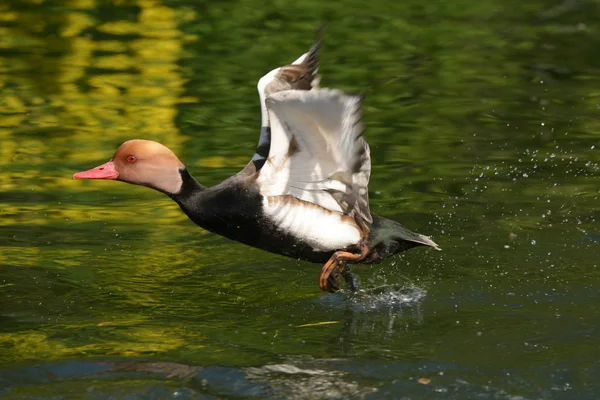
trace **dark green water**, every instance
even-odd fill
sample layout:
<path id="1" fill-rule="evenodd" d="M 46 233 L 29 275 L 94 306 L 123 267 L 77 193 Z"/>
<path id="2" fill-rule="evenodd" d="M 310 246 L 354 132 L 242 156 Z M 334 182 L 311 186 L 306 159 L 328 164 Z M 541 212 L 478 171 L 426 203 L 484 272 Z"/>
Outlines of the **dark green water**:
<path id="1" fill-rule="evenodd" d="M 0 397 L 15 399 L 192 398 L 587 399 L 600 398 L 600 51 L 600 5 L 592 0 L 507 2 L 485 0 L 293 2 L 225 1 L 11 1 L 0 3 Z M 249 159 L 259 136 L 260 116 L 255 84 L 264 73 L 301 55 L 311 43 L 315 26 L 330 20 L 322 62 L 323 84 L 355 92 L 381 81 L 367 96 L 364 116 L 373 165 L 370 188 L 372 210 L 434 238 L 444 251 L 416 249 L 380 265 L 355 267 L 362 289 L 358 295 L 321 293 L 316 282 L 321 266 L 282 258 L 208 234 L 191 223 L 167 197 L 144 188 L 117 183 L 71 181 L 72 173 L 106 162 L 121 142 L 135 137 L 160 141 L 173 149 L 202 184 L 212 185 L 237 172 Z"/>

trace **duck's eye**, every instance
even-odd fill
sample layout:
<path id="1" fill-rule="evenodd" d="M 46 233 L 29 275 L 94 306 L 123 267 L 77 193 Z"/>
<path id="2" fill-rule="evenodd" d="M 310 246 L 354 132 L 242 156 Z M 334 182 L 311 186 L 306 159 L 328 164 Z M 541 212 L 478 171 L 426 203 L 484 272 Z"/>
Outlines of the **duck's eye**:
<path id="1" fill-rule="evenodd" d="M 137 159 L 136 156 L 132 155 L 130 155 L 127 157 L 127 161 L 130 163 L 133 163 L 138 160 Z"/>

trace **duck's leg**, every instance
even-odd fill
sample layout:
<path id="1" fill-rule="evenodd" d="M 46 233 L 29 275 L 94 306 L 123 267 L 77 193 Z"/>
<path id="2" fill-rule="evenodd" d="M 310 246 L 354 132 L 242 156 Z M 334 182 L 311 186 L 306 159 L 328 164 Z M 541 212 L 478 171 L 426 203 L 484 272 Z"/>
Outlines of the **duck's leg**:
<path id="1" fill-rule="evenodd" d="M 357 290 L 357 282 L 353 274 L 351 273 L 349 265 L 344 261 L 339 261 L 336 268 L 332 270 L 332 271 L 327 279 L 327 291 L 334 292 L 340 290 L 341 286 L 341 277 L 343 277 L 351 291 L 354 292 Z"/>
<path id="2" fill-rule="evenodd" d="M 357 281 L 355 277 L 352 273 L 348 264 L 344 263 L 343 270 L 342 268 L 341 274 L 344 278 L 349 287 L 349 288 L 352 292 L 356 292 L 358 288 L 358 286 Z"/>
<path id="3" fill-rule="evenodd" d="M 345 263 L 339 262 L 331 271 L 330 275 L 326 279 L 326 289 L 321 289 L 331 292 L 335 292 L 341 289 L 341 277 L 344 276 L 343 271 Z"/>
<path id="4" fill-rule="evenodd" d="M 319 280 L 320 288 L 325 291 L 332 292 L 339 290 L 340 284 L 340 275 L 345 277 L 344 278 L 348 281 L 347 275 L 349 271 L 344 271 L 347 262 L 352 261 L 359 261 L 365 258 L 368 253 L 368 246 L 364 243 L 361 247 L 361 253 L 357 254 L 344 251 L 339 251 L 335 252 L 323 267 Z M 355 288 L 354 282 L 352 282 L 350 286 Z M 352 276 L 349 277 L 353 280 Z"/>

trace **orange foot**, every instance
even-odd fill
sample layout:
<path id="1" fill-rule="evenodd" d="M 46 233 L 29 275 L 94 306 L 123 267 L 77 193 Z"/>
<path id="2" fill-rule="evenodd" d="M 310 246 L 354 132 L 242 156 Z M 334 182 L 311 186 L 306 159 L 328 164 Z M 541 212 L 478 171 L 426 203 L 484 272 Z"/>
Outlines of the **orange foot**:
<path id="1" fill-rule="evenodd" d="M 340 277 L 344 277 L 346 281 L 350 284 L 351 290 L 356 290 L 356 286 L 354 278 L 351 274 L 346 262 L 359 261 L 365 258 L 368 253 L 368 246 L 363 244 L 361 247 L 361 253 L 356 254 L 345 251 L 339 251 L 335 252 L 323 267 L 319 279 L 320 288 L 325 291 L 334 292 L 340 289 Z"/>

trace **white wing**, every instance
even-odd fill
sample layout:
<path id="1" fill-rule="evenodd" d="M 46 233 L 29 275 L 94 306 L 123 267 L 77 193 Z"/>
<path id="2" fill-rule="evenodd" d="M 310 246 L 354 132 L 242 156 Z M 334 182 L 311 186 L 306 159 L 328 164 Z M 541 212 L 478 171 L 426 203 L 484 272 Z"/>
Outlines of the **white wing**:
<path id="1" fill-rule="evenodd" d="M 361 112 L 361 97 L 346 95 L 341 90 L 327 89 L 314 89 L 310 91 L 290 90 L 276 93 L 266 98 L 266 105 L 271 126 L 272 138 L 268 160 L 260 171 L 257 181 L 263 196 L 291 195 L 295 197 L 318 205 L 324 208 L 352 216 L 360 216 L 364 221 L 372 222 L 368 201 L 368 183 L 370 175 L 370 160 L 369 147 L 362 136 L 363 128 L 360 122 Z"/>
<path id="2" fill-rule="evenodd" d="M 286 90 L 312 90 L 312 88 L 318 86 L 319 78 L 317 74 L 319 63 L 319 57 L 321 48 L 323 28 L 318 31 L 317 39 L 308 52 L 304 54 L 291 64 L 279 67 L 271 71 L 260 79 L 257 86 L 260 98 L 261 114 L 261 131 L 257 147 L 254 154 L 251 159 L 255 170 L 260 170 L 265 162 L 268 155 L 271 143 L 271 135 L 269 118 L 267 109 L 265 103 L 266 98 L 275 93 Z"/>
<path id="3" fill-rule="evenodd" d="M 308 90 L 318 86 L 319 78 L 317 74 L 322 40 L 319 32 L 319 36 L 309 51 L 301 56 L 291 64 L 276 68 L 268 73 L 259 80 L 257 86 L 260 98 L 262 121 L 262 126 L 266 127 L 270 126 L 265 101 L 268 96 L 280 91 L 294 89 Z"/>

